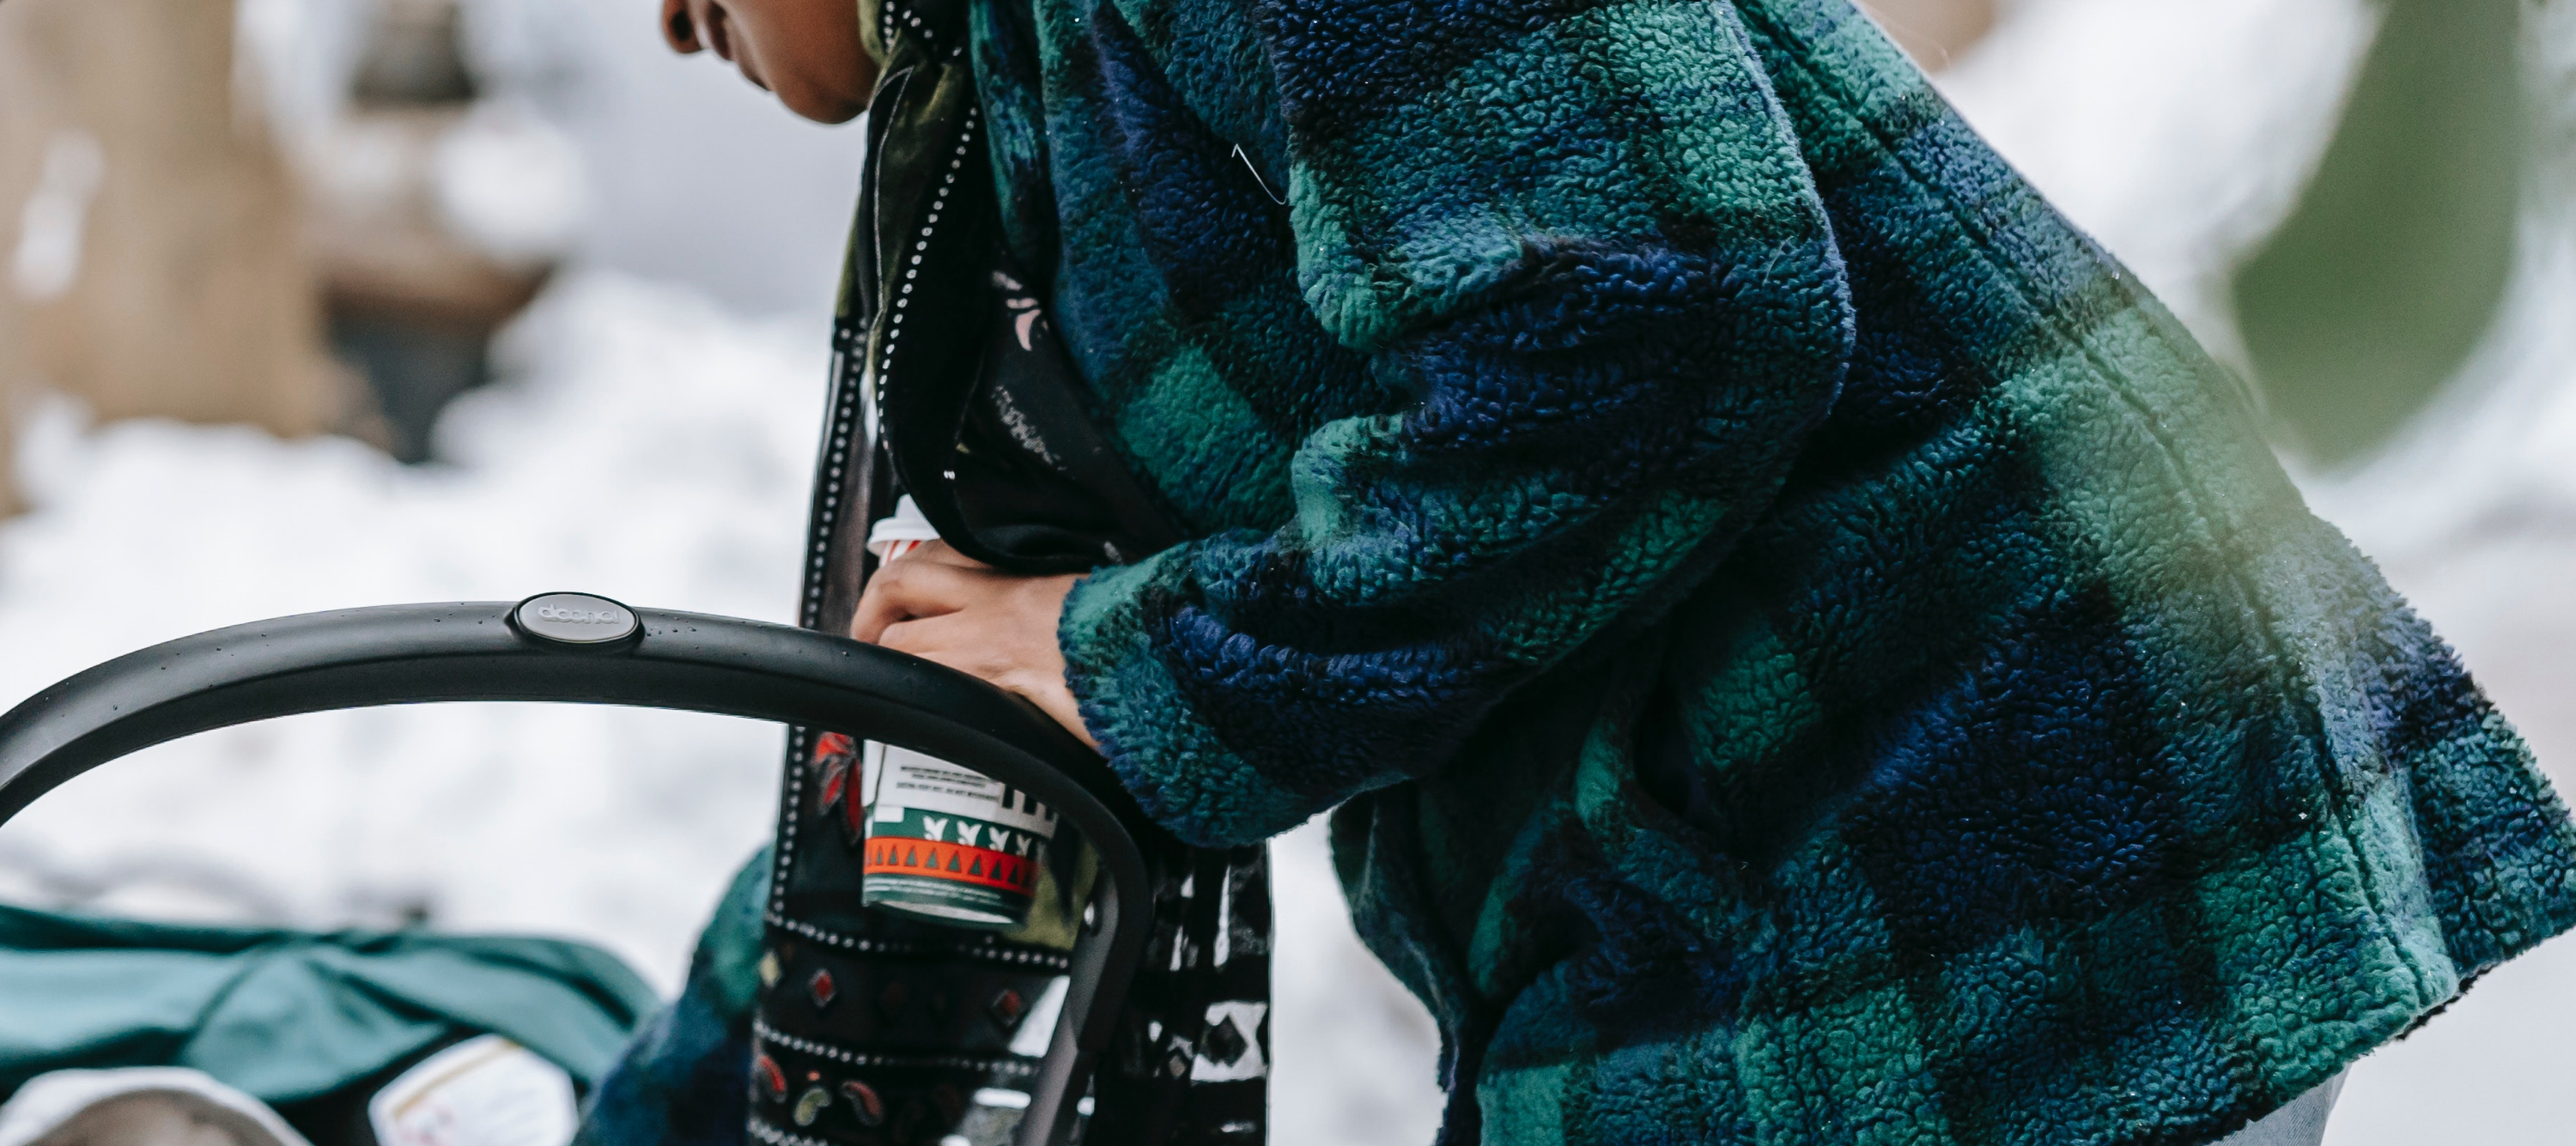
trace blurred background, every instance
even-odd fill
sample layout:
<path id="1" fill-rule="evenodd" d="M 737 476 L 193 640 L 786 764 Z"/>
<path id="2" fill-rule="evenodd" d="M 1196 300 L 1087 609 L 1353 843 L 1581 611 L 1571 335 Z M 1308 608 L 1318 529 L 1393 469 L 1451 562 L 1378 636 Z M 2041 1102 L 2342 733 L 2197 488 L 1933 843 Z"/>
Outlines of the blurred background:
<path id="1" fill-rule="evenodd" d="M 859 135 L 798 122 L 712 61 L 665 54 L 648 0 L 6 0 L 0 3 L 0 395 L 0 704 L 129 649 L 217 625 L 329 607 L 580 588 L 653 604 L 789 621 L 836 269 L 855 194 Z M 2152 286 L 2264 398 L 2274 439 L 2317 509 L 2352 535 L 2455 644 L 2562 783 L 2576 781 L 2576 343 L 2576 0 L 1874 0 L 1873 11 L 2005 155 Z M 766 726 L 670 714 L 460 705 L 305 717 L 192 738 L 75 782 L 0 833 L 0 900 L 169 918 L 552 932 L 597 941 L 675 989 L 695 927 L 767 831 L 778 734 Z M 1351 938 L 1313 825 L 1281 842 L 1275 1141 L 1294 1145 L 1421 1146 L 1437 1124 L 1430 1024 Z M 2358 1066 L 2328 1132 L 2333 1146 L 2567 1143 L 2576 1129 L 2576 941 L 2563 940 L 2493 974 L 2445 1017 Z"/>

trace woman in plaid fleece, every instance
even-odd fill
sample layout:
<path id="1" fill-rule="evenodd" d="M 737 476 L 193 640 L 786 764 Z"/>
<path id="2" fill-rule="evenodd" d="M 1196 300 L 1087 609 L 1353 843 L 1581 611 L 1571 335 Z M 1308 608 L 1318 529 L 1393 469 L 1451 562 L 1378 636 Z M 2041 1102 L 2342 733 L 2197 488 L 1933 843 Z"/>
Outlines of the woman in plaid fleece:
<path id="1" fill-rule="evenodd" d="M 2305 509 L 2262 443 L 2246 396 L 2151 296 L 1986 147 L 1848 0 L 857 0 L 665 0 L 676 44 L 713 47 L 806 116 L 849 118 L 887 75 L 963 70 L 1010 257 L 1033 277 L 1076 366 L 1083 406 L 1189 540 L 1086 576 L 1010 577 L 931 543 L 871 583 L 853 634 L 950 664 L 1025 695 L 1099 747 L 1154 815 L 1194 843 L 1253 842 L 1330 808 L 1343 886 L 1365 937 L 1442 1024 L 1449 1143 L 2185 1144 L 2214 1141 L 2291 1102 L 2440 1009 L 2487 969 L 2576 923 L 2576 833 L 2516 734 L 2365 558 Z"/>

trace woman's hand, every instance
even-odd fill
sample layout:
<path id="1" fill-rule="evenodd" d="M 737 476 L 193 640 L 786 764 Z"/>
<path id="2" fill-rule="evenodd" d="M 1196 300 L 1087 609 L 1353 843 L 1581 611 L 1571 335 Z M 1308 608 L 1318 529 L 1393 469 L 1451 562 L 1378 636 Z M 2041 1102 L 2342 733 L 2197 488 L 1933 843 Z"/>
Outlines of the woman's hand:
<path id="1" fill-rule="evenodd" d="M 885 564 L 867 584 L 849 631 L 852 638 L 927 659 L 982 679 L 1028 699 L 1095 749 L 1065 680 L 1065 665 L 1057 640 L 1058 619 L 1066 597 L 1079 575 L 1019 576 L 1000 573 L 933 540 Z"/>

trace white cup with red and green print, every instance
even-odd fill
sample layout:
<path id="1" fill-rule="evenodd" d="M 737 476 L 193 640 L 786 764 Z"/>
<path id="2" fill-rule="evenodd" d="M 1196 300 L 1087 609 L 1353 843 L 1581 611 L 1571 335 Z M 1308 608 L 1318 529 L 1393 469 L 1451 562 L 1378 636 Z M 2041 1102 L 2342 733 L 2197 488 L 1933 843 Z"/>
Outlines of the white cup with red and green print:
<path id="1" fill-rule="evenodd" d="M 1027 921 L 1057 827 L 1058 815 L 1027 792 L 957 765 L 906 749 L 870 742 L 864 746 L 865 819 L 863 901 L 866 906 L 933 918 L 955 926 L 1000 930 L 1018 928 Z"/>

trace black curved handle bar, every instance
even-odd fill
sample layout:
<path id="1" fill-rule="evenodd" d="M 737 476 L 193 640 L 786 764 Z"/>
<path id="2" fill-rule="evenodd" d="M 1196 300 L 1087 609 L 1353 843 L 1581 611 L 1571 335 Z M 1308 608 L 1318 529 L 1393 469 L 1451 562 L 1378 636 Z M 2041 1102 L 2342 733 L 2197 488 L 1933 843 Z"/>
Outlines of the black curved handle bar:
<path id="1" fill-rule="evenodd" d="M 1029 791 L 1071 821 L 1099 853 L 1098 934 L 1073 952 L 1068 995 L 1017 1140 L 1024 1146 L 1053 1146 L 1070 1134 L 1081 1087 L 1105 1047 L 1148 938 L 1153 868 L 1167 839 L 1099 757 L 1034 707 L 981 681 L 910 656 L 807 630 L 725 617 L 637 608 L 641 636 L 613 647 L 581 648 L 525 635 L 510 623 L 513 601 L 384 606 L 291 616 L 196 634 L 120 657 L 63 680 L 0 716 L 0 824 L 61 783 L 109 760 L 193 733 L 275 717 L 347 708 L 446 701 L 549 701 L 690 710 L 841 730 L 952 761 Z"/>

